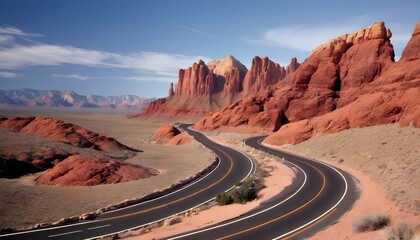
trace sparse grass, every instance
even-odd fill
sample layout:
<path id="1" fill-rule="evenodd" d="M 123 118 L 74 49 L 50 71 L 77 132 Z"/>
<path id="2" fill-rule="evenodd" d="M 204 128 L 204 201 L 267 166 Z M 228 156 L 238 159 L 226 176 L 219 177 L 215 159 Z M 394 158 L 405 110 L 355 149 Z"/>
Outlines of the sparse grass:
<path id="1" fill-rule="evenodd" d="M 414 230 L 412 226 L 406 223 L 402 222 L 398 223 L 396 225 L 387 227 L 385 231 L 386 237 L 387 240 L 411 240 L 414 234 Z"/>
<path id="2" fill-rule="evenodd" d="M 380 214 L 369 214 L 371 215 L 367 215 L 355 220 L 352 225 L 354 231 L 359 232 L 374 231 L 385 227 L 389 225 L 390 221 L 390 217 Z"/>

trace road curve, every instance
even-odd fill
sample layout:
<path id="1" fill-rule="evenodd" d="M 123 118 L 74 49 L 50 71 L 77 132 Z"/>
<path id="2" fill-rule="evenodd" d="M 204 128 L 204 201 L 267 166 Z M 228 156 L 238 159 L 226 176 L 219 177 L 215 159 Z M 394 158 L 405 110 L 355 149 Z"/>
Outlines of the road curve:
<path id="1" fill-rule="evenodd" d="M 181 125 L 181 127 L 202 144 L 213 151 L 218 157 L 218 164 L 216 168 L 208 174 L 190 184 L 171 193 L 158 198 L 147 201 L 125 208 L 103 214 L 91 221 L 85 221 L 74 224 L 60 226 L 0 235 L 0 240 L 13 239 L 22 239 L 41 240 L 49 239 L 53 240 L 60 239 L 89 239 L 113 234 L 135 228 L 152 223 L 188 210 L 211 200 L 218 194 L 229 189 L 255 171 L 256 165 L 251 159 L 242 153 L 211 141 L 201 133 L 188 129 L 188 125 Z"/>
<path id="2" fill-rule="evenodd" d="M 302 239 L 310 236 L 334 223 L 353 206 L 359 194 L 353 178 L 345 172 L 318 161 L 268 147 L 260 143 L 265 137 L 253 137 L 243 140 L 247 145 L 280 157 L 296 172 L 297 176 L 294 180 L 293 184 L 280 193 L 257 208 L 237 218 L 216 225 L 171 237 L 167 239 L 287 239 Z"/>

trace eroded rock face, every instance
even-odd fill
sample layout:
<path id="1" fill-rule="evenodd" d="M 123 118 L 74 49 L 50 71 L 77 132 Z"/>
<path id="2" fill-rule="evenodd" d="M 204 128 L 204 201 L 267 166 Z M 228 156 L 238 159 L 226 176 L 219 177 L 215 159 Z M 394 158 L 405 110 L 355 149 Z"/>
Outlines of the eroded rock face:
<path id="1" fill-rule="evenodd" d="M 60 120 L 46 117 L 30 117 L 20 118 L 18 117 L 5 120 L 0 125 L 0 127 L 6 128 L 15 131 L 45 137 L 54 140 L 66 143 L 83 148 L 92 148 L 105 151 L 121 151 L 126 150 L 135 151 L 135 150 L 122 144 L 116 140 L 90 131 L 80 126 L 69 123 L 66 123 Z"/>
<path id="2" fill-rule="evenodd" d="M 219 112 L 211 114 L 200 120 L 194 127 L 198 129 L 215 129 L 223 127 L 249 126 L 253 128 L 261 126 L 259 130 L 278 131 L 268 138 L 267 142 L 274 144 L 293 143 L 301 142 L 316 134 L 335 132 L 352 127 L 359 127 L 392 122 L 397 122 L 418 126 L 419 112 L 418 108 L 420 96 L 420 64 L 417 60 L 419 52 L 419 26 L 414 31 L 413 36 L 406 48 L 400 62 L 394 63 L 394 52 L 390 41 L 391 33 L 385 26 L 383 22 L 378 22 L 371 26 L 352 34 L 346 34 L 318 47 L 297 69 L 273 86 L 265 91 L 237 102 Z"/>
<path id="3" fill-rule="evenodd" d="M 103 184 L 112 184 L 147 178 L 159 173 L 155 170 L 143 168 L 142 167 L 102 158 L 89 157 L 85 156 L 74 155 L 69 157 L 57 164 L 51 169 L 45 171 L 34 180 L 39 184 L 69 186 L 89 186 Z"/>
<path id="4" fill-rule="evenodd" d="M 244 82 L 244 94 L 253 94 L 253 95 L 257 94 L 260 90 L 264 89 L 268 86 L 273 85 L 277 83 L 286 76 L 286 72 L 285 68 L 280 66 L 279 64 L 272 61 L 267 57 L 259 58 L 261 57 L 254 57 L 251 68 L 245 77 Z"/>

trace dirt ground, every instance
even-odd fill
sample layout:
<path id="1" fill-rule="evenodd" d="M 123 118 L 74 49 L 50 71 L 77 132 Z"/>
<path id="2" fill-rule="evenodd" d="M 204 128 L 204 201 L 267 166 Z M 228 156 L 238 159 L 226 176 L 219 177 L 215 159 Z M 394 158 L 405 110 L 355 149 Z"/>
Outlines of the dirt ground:
<path id="1" fill-rule="evenodd" d="M 390 124 L 357 129 L 346 130 L 335 134 L 319 136 L 299 144 L 282 146 L 282 149 L 324 161 L 347 171 L 360 181 L 361 195 L 353 208 L 336 224 L 319 233 L 310 239 L 386 239 L 384 230 L 362 233 L 357 233 L 352 230 L 352 223 L 363 216 L 381 214 L 390 216 L 392 226 L 402 221 L 413 226 L 420 224 L 420 193 L 417 188 L 420 181 L 420 129 L 412 127 L 401 127 L 396 124 Z"/>
<path id="2" fill-rule="evenodd" d="M 147 120 L 129 119 L 124 115 L 116 115 L 110 112 L 97 112 L 90 113 L 86 111 L 79 112 L 75 110 L 67 112 L 55 109 L 44 110 L 26 108 L 8 109 L 0 109 L 0 116 L 12 117 L 17 116 L 49 116 L 69 122 L 80 125 L 92 131 L 112 137 L 129 146 L 144 151 L 124 161 L 159 170 L 160 174 L 147 179 L 123 183 L 85 187 L 80 186 L 68 187 L 35 185 L 33 181 L 36 175 L 32 174 L 16 179 L 0 179 L 0 228 L 10 227 L 17 228 L 44 222 L 52 222 L 63 218 L 94 211 L 100 208 L 126 200 L 143 196 L 154 191 L 166 188 L 183 179 L 189 178 L 208 166 L 213 160 L 212 153 L 200 144 L 196 142 L 180 146 L 169 146 L 157 144 L 152 139 L 155 129 L 166 123 L 161 120 Z M 37 137 L 33 138 L 28 136 L 17 136 L 20 140 L 33 141 L 41 147 L 45 144 L 60 144 Z M 1 130 L 0 146 L 10 144 L 7 130 Z M 16 142 L 21 147 L 26 145 L 22 143 Z M 88 151 L 83 148 L 79 151 Z"/>

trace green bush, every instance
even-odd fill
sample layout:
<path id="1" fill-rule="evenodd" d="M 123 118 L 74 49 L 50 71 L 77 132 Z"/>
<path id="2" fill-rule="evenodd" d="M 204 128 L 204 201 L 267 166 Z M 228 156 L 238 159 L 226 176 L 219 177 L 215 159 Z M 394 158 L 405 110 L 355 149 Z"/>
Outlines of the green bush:
<path id="1" fill-rule="evenodd" d="M 256 199 L 258 193 L 264 186 L 262 178 L 254 176 L 249 177 L 242 182 L 236 185 L 234 188 L 227 192 L 221 193 L 217 195 L 216 200 L 219 205 L 228 205 L 234 203 L 239 203 L 243 204 L 249 201 Z"/>

